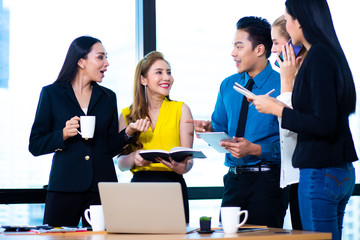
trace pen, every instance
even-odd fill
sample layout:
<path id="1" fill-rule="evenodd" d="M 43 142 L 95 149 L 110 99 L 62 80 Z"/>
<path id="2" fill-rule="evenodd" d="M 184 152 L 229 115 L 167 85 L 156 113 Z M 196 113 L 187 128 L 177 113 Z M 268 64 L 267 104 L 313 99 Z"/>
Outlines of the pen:
<path id="1" fill-rule="evenodd" d="M 274 89 L 272 89 L 272 90 L 265 94 L 265 95 L 269 95 L 268 96 L 276 90 Z"/>
<path id="2" fill-rule="evenodd" d="M 265 95 L 269 95 L 268 96 L 276 90 L 274 89 L 272 89 L 272 90 L 265 94 Z M 248 106 L 252 106 L 254 104 L 252 103 Z"/>

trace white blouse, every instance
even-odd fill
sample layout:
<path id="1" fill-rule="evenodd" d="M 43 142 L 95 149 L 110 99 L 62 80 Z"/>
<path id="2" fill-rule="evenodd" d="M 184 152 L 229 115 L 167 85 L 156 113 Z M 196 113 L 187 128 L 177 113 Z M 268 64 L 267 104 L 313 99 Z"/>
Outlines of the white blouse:
<path id="1" fill-rule="evenodd" d="M 279 123 L 280 135 L 281 159 L 280 187 L 284 188 L 288 185 L 300 182 L 299 181 L 299 169 L 292 166 L 292 158 L 297 142 L 297 133 L 291 131 L 286 129 L 281 128 L 281 118 L 278 118 Z M 292 108 L 291 97 L 293 92 L 286 92 L 281 94 L 276 98 L 280 101 Z"/>

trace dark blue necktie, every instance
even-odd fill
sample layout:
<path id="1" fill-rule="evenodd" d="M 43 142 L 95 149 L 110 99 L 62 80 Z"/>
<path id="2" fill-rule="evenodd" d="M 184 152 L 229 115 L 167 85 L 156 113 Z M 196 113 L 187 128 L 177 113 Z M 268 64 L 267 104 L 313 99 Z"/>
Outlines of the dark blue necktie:
<path id="1" fill-rule="evenodd" d="M 243 99 L 240 112 L 238 124 L 236 133 L 236 137 L 244 137 L 245 127 L 246 126 L 247 116 L 249 104 L 246 97 L 244 96 L 243 95 Z M 254 85 L 254 81 L 253 79 L 249 79 L 245 87 L 250 91 L 252 91 L 253 83 Z"/>

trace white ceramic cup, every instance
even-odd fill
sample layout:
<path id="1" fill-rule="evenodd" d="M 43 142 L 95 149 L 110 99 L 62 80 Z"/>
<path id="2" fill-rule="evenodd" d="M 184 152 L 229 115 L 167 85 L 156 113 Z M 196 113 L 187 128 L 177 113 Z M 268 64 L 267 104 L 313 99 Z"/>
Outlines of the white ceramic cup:
<path id="1" fill-rule="evenodd" d="M 246 210 L 239 210 L 242 208 L 238 207 L 221 207 L 221 217 L 222 225 L 224 233 L 228 233 L 232 234 L 237 232 L 239 227 L 243 225 L 244 225 L 247 220 L 248 216 L 248 211 Z M 240 217 L 243 213 L 244 215 L 244 219 L 239 225 Z"/>
<path id="2" fill-rule="evenodd" d="M 81 138 L 93 138 L 94 134 L 95 126 L 95 116 L 80 116 L 80 131 L 77 132 L 83 137 Z"/>
<path id="3" fill-rule="evenodd" d="M 104 218 L 103 209 L 102 205 L 90 205 L 90 208 L 85 210 L 84 214 L 85 218 L 87 221 L 91 226 L 93 231 L 104 231 L 105 229 L 105 222 Z M 90 213 L 90 217 L 89 215 Z"/>

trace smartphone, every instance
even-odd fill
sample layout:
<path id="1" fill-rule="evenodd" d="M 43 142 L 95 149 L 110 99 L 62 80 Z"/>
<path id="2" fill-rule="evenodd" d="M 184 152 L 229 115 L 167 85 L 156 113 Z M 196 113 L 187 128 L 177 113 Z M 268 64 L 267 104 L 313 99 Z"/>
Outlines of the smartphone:
<path id="1" fill-rule="evenodd" d="M 291 44 L 294 50 L 295 56 L 296 57 L 297 57 L 299 53 L 303 46 L 301 45 L 294 45 L 292 44 L 292 40 L 290 39 L 288 43 L 290 46 Z M 276 59 L 275 64 L 278 67 L 280 67 L 278 62 Z M 280 56 L 279 56 L 282 61 L 283 61 L 283 57 L 281 52 Z"/>

